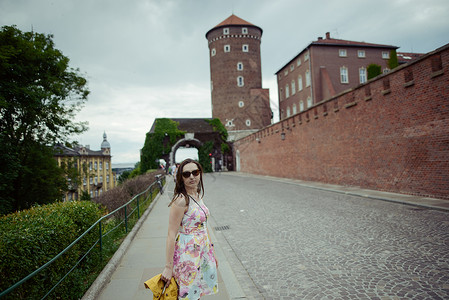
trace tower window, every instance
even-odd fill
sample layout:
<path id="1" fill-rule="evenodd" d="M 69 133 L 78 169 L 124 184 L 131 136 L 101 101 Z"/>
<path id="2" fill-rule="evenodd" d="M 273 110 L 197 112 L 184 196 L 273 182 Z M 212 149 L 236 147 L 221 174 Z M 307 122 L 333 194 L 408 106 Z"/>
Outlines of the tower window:
<path id="1" fill-rule="evenodd" d="M 246 120 L 246 125 L 249 126 L 251 126 L 251 120 L 249 119 Z"/>
<path id="2" fill-rule="evenodd" d="M 229 28 L 223 28 L 223 34 L 228 35 L 229 33 Z"/>
<path id="3" fill-rule="evenodd" d="M 243 87 L 244 85 L 244 80 L 243 76 L 238 76 L 237 79 L 237 84 L 239 87 Z"/>
<path id="4" fill-rule="evenodd" d="M 238 62 L 237 65 L 237 70 L 241 71 L 242 69 L 243 71 L 243 63 L 242 62 Z"/>
<path id="5" fill-rule="evenodd" d="M 248 28 L 244 27 L 242 29 L 242 34 L 248 34 Z"/>
<path id="6" fill-rule="evenodd" d="M 245 45 L 242 45 L 242 51 L 244 52 L 248 52 L 249 50 L 249 46 L 247 44 L 243 44 Z"/>
<path id="7" fill-rule="evenodd" d="M 240 109 L 242 107 L 244 107 L 244 101 L 239 101 L 239 105 Z"/>
<path id="8" fill-rule="evenodd" d="M 211 51 L 211 56 L 215 56 L 216 54 L 216 50 L 214 47 Z"/>
<path id="9" fill-rule="evenodd" d="M 224 52 L 230 52 L 231 48 L 230 45 L 225 45 L 224 48 Z"/>

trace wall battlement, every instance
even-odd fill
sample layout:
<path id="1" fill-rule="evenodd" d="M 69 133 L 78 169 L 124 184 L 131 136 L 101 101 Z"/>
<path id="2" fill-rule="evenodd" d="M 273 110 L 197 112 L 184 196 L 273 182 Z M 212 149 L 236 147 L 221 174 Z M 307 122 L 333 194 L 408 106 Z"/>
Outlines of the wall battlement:
<path id="1" fill-rule="evenodd" d="M 449 199 L 449 43 L 409 64 L 400 66 L 389 73 L 372 79 L 366 83 L 323 101 L 302 112 L 267 127 L 234 143 L 235 157 L 240 160 L 237 164 L 243 172 L 344 185 L 430 197 Z"/>

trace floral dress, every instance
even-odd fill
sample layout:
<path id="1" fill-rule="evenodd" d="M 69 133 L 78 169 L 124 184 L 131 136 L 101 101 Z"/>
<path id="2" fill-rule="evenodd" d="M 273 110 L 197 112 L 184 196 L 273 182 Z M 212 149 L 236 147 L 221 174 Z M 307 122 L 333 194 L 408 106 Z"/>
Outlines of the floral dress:
<path id="1" fill-rule="evenodd" d="M 173 274 L 178 284 L 178 299 L 183 299 L 187 300 L 198 299 L 202 296 L 218 293 L 217 274 L 216 262 L 213 249 L 207 233 L 207 217 L 209 214 L 208 208 L 203 204 L 202 198 L 198 203 L 190 198 L 188 210 L 185 213 L 176 240 L 174 254 L 174 265 Z"/>

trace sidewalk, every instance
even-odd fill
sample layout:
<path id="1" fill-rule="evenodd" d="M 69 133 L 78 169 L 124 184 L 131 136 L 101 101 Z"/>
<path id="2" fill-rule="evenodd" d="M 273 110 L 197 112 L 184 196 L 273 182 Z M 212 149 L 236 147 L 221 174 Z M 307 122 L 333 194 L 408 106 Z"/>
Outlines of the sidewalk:
<path id="1" fill-rule="evenodd" d="M 167 177 L 167 183 L 164 188 L 166 192 L 155 199 L 147 214 L 141 218 L 141 224 L 135 226 L 129 237 L 134 231 L 134 236 L 130 242 L 121 244 L 127 249 L 120 251 L 124 254 L 112 258 L 109 264 L 116 265 L 116 268 L 111 275 L 101 274 L 97 280 L 98 284 L 94 284 L 82 299 L 98 299 L 102 300 L 121 299 L 147 300 L 152 298 L 152 291 L 144 288 L 143 282 L 162 272 L 165 265 L 165 246 L 168 227 L 169 208 L 167 206 L 174 187 L 171 177 Z M 228 292 L 228 287 L 234 291 L 230 294 L 240 293 L 237 297 L 242 295 L 241 289 L 220 247 L 216 242 L 215 248 L 219 266 L 218 282 L 219 288 L 219 294 L 204 297 L 204 299 L 214 299 L 219 300 L 232 299 Z M 216 241 L 213 230 L 213 224 L 209 224 L 209 229 L 212 241 Z"/>

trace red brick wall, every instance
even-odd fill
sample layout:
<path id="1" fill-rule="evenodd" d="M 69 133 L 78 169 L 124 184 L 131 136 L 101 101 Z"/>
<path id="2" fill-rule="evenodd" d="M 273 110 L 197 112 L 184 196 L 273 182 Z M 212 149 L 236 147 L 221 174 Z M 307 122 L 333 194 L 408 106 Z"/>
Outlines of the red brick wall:
<path id="1" fill-rule="evenodd" d="M 428 54 L 410 65 L 401 66 L 390 73 L 371 80 L 367 83 L 338 96 L 317 104 L 303 112 L 265 128 L 258 132 L 235 142 L 234 152 L 239 151 L 241 171 L 250 173 L 336 184 L 431 197 L 449 199 L 449 44 Z M 285 133 L 285 140 L 281 140 L 281 133 Z"/>

